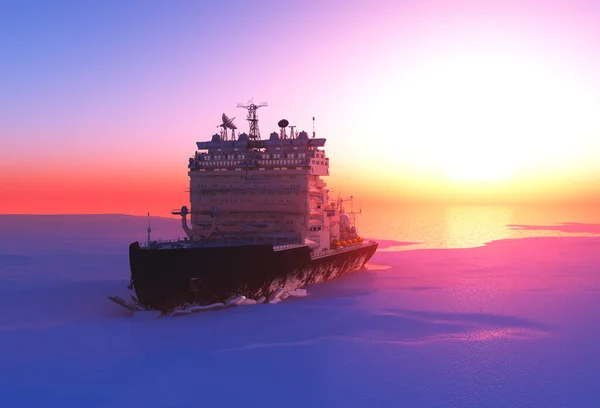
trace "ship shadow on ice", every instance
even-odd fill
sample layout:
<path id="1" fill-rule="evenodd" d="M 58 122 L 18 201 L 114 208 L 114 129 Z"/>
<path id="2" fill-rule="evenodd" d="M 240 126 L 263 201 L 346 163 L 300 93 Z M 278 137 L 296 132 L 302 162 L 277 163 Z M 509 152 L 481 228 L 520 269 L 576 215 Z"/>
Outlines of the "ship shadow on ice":
<path id="1" fill-rule="evenodd" d="M 372 294 L 376 291 L 375 286 L 378 276 L 369 269 L 369 263 L 368 263 L 362 268 L 351 272 L 346 275 L 339 277 L 334 280 L 311 285 L 305 287 L 308 291 L 309 295 L 309 299 L 320 299 L 335 298 L 339 301 L 346 298 L 350 303 L 355 298 Z M 296 300 L 303 301 L 303 297 Z"/>

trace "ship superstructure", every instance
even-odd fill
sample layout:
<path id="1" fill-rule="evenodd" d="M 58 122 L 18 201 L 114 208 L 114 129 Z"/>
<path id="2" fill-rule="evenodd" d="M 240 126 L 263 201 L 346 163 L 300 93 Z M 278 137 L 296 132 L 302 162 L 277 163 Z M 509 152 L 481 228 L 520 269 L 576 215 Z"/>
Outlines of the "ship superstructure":
<path id="1" fill-rule="evenodd" d="M 197 143 L 198 149 L 189 161 L 191 226 L 187 225 L 185 217 L 190 211 L 185 208 L 175 213 L 184 215 L 183 227 L 187 236 L 191 241 L 217 244 L 268 243 L 276 245 L 291 244 L 307 244 L 315 253 L 330 249 L 331 243 L 358 238 L 351 228 L 340 228 L 341 199 L 330 201 L 329 191 L 322 177 L 329 175 L 329 160 L 324 149 L 326 138 L 309 137 L 306 131 L 297 132 L 286 119 L 279 121 L 279 132 L 272 132 L 267 140 L 261 140 L 258 131 L 257 104 L 247 103 L 250 134 L 242 133 L 236 138 L 234 122 L 223 113 L 220 134 L 213 134 L 211 141 Z M 348 217 L 342 217 L 342 227 L 348 224 Z"/>

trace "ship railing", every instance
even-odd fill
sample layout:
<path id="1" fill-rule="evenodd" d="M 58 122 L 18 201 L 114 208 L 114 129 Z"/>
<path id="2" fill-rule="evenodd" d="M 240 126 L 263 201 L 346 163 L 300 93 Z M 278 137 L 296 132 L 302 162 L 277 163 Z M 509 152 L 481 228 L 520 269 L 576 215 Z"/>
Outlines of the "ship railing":
<path id="1" fill-rule="evenodd" d="M 274 251 L 278 251 L 295 248 L 302 247 L 306 245 L 295 243 L 293 244 L 288 244 L 278 245 L 274 245 L 273 248 Z"/>
<path id="2" fill-rule="evenodd" d="M 204 169 L 227 168 L 244 168 L 260 166 L 273 167 L 284 167 L 307 166 L 311 163 L 305 159 L 247 159 L 243 160 L 239 159 L 223 160 L 213 160 L 207 161 L 195 159 L 187 167 L 191 169 Z"/>
<path id="3" fill-rule="evenodd" d="M 337 253 L 349 251 L 359 247 L 372 244 L 375 241 L 366 241 L 362 242 L 356 243 L 336 248 L 326 249 L 319 251 L 314 252 L 310 255 L 313 259 L 329 255 L 333 253 Z"/>
<path id="4" fill-rule="evenodd" d="M 165 239 L 151 240 L 150 242 L 150 246 L 155 246 L 155 245 L 159 246 L 167 244 L 181 244 L 188 243 L 192 242 L 188 240 L 183 240 L 180 238 L 176 238 L 178 239 L 173 239 L 163 240 Z M 147 240 L 141 240 L 139 241 L 138 241 L 141 248 L 147 248 L 149 247 L 148 242 Z"/>
<path id="5" fill-rule="evenodd" d="M 324 250 L 312 253 L 311 256 L 312 259 L 317 258 L 325 256 L 331 253 L 332 251 L 328 249 L 324 249 Z"/>

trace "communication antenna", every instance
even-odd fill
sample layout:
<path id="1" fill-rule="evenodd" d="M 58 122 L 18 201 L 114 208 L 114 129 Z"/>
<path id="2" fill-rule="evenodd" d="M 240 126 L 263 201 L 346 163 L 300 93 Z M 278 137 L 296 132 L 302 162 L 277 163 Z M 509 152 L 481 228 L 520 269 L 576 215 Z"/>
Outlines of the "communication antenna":
<path id="1" fill-rule="evenodd" d="M 147 243 L 148 247 L 150 247 L 151 233 L 150 215 L 149 211 L 148 214 L 148 220 L 147 239 Z"/>
<path id="2" fill-rule="evenodd" d="M 259 144 L 260 138 L 260 133 L 258 123 L 258 119 L 256 111 L 261 107 L 265 107 L 268 106 L 266 102 L 256 104 L 251 100 L 245 104 L 238 103 L 237 108 L 246 108 L 248 112 L 247 119 L 249 123 L 249 136 L 248 134 L 249 146 L 251 148 L 257 148 Z"/>
<path id="3" fill-rule="evenodd" d="M 236 118 L 229 118 L 224 112 L 222 115 L 222 124 L 217 126 L 217 127 L 221 127 L 221 140 L 228 140 L 227 128 L 232 130 L 231 139 L 234 140 L 235 138 L 235 131 L 237 128 L 233 121 Z"/>
<path id="4" fill-rule="evenodd" d="M 313 137 L 314 139 L 316 134 L 315 131 L 315 119 L 314 115 L 312 119 L 313 123 Z"/>
<path id="5" fill-rule="evenodd" d="M 286 139 L 287 137 L 285 128 L 289 125 L 289 121 L 285 119 L 281 119 L 278 123 L 278 125 L 280 128 L 280 139 Z"/>

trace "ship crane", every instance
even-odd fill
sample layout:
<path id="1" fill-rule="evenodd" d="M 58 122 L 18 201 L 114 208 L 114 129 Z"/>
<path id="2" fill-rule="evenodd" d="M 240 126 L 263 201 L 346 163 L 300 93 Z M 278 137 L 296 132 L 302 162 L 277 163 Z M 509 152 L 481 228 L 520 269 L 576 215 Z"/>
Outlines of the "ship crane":
<path id="1" fill-rule="evenodd" d="M 194 239 L 194 235 L 193 230 L 188 227 L 187 222 L 187 215 L 191 213 L 190 212 L 187 207 L 188 206 L 182 206 L 180 210 L 173 210 L 172 209 L 171 214 L 175 215 L 179 215 L 181 216 L 182 228 L 186 234 L 188 238 L 193 240 Z"/>
<path id="2" fill-rule="evenodd" d="M 348 198 L 341 198 L 341 195 L 339 195 L 338 198 L 337 203 L 341 212 L 343 212 L 343 203 L 346 202 L 350 202 L 351 204 L 351 212 L 354 212 L 352 211 L 353 207 L 353 196 L 351 196 Z"/>
<path id="3" fill-rule="evenodd" d="M 347 215 L 350 223 L 350 227 L 354 229 L 353 233 L 357 234 L 358 230 L 356 220 L 356 214 L 362 214 L 362 209 L 355 211 L 353 209 L 353 196 L 344 199 L 339 196 L 337 203 L 340 213 L 341 214 Z M 344 210 L 343 205 L 344 201 L 345 202 L 350 202 L 350 210 L 347 214 Z"/>

